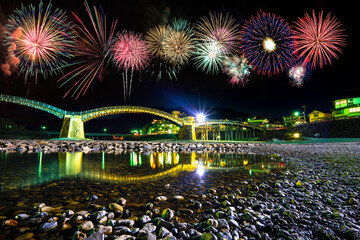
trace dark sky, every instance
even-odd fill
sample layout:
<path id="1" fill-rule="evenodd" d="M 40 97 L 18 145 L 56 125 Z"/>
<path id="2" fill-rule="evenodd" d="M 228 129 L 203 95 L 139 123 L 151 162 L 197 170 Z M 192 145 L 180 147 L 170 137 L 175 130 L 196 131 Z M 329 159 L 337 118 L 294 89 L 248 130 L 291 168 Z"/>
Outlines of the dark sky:
<path id="1" fill-rule="evenodd" d="M 121 73 L 115 71 L 113 67 L 109 66 L 103 79 L 96 81 L 95 85 L 85 95 L 77 100 L 71 97 L 63 98 L 68 86 L 59 89 L 58 76 L 38 79 L 38 83 L 34 85 L 34 79 L 29 79 L 29 84 L 25 87 L 23 75 L 13 74 L 11 78 L 6 78 L 0 72 L 0 93 L 26 97 L 51 104 L 66 110 L 85 110 L 93 108 L 115 105 L 137 105 L 171 110 L 180 108 L 190 114 L 193 109 L 205 109 L 229 108 L 235 111 L 266 117 L 279 117 L 290 114 L 295 110 L 301 110 L 301 106 L 306 105 L 308 113 L 315 109 L 329 112 L 331 108 L 331 101 L 342 97 L 353 96 L 360 96 L 360 83 L 358 75 L 358 62 L 359 50 L 354 44 L 358 21 L 356 9 L 352 1 L 318 1 L 314 0 L 296 1 L 246 1 L 242 0 L 232 1 L 223 0 L 219 1 L 171 1 L 167 0 L 159 1 L 142 0 L 112 1 L 88 0 L 89 5 L 103 6 L 109 26 L 111 19 L 118 19 L 117 32 L 125 29 L 141 33 L 145 33 L 149 28 L 158 24 L 165 20 L 170 20 L 174 18 L 184 18 L 194 23 L 211 11 L 227 11 L 242 21 L 257 13 L 260 9 L 266 12 L 271 12 L 281 16 L 291 23 L 313 10 L 318 11 L 330 12 L 341 22 L 347 36 L 346 45 L 338 59 L 333 60 L 332 65 L 312 71 L 301 88 L 290 86 L 287 71 L 273 77 L 263 77 L 254 73 L 250 76 L 248 84 L 244 87 L 234 86 L 228 83 L 228 77 L 224 74 L 208 75 L 196 69 L 191 63 L 177 75 L 177 80 L 160 80 L 150 79 L 148 75 L 144 73 L 134 75 L 133 89 L 130 101 L 124 103 L 122 92 L 122 82 Z M 23 123 L 27 114 L 39 116 L 46 121 L 47 114 L 29 110 L 6 103 L 0 103 L 0 117 L 8 116 Z M 0 0 L 0 41 L 3 37 L 4 27 L 8 18 L 15 8 L 20 8 L 22 3 L 26 4 L 31 3 L 37 5 L 38 1 Z M 87 19 L 83 1 L 64 0 L 60 1 L 54 0 L 52 6 L 61 8 L 69 13 L 73 11 L 83 19 Z M 133 125 L 137 117 L 125 117 L 111 122 L 119 121 L 122 126 Z M 5 63 L 6 49 L 1 45 L 0 52 L 0 64 Z"/>

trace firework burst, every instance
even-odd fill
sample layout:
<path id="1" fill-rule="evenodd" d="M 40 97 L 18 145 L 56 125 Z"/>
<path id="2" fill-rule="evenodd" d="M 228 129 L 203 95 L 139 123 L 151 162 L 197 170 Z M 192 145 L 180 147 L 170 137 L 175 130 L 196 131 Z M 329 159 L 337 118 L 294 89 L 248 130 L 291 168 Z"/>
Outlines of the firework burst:
<path id="1" fill-rule="evenodd" d="M 37 9 L 33 4 L 26 7 L 22 5 L 21 9 L 16 9 L 14 14 L 10 16 L 9 22 L 6 27 L 8 33 L 5 39 L 5 44 L 8 48 L 10 63 L 16 61 L 18 67 L 25 75 L 25 83 L 28 76 L 35 77 L 36 82 L 39 74 L 45 78 L 49 75 L 60 72 L 62 67 L 66 65 L 68 60 L 72 55 L 68 52 L 68 48 L 72 45 L 73 41 L 71 38 L 72 34 L 70 23 L 66 23 L 67 19 L 65 12 L 59 9 L 51 10 L 52 6 L 51 1 L 45 9 L 41 0 Z"/>
<path id="2" fill-rule="evenodd" d="M 133 70 L 139 71 L 144 69 L 150 62 L 150 50 L 149 50 L 145 40 L 142 38 L 141 34 L 135 34 L 131 32 L 125 31 L 116 37 L 115 41 L 112 47 L 112 58 L 114 62 L 118 69 L 123 69 L 123 81 L 124 99 L 125 101 L 130 98 L 133 75 Z M 128 73 L 130 69 L 130 78 L 129 80 Z"/>
<path id="3" fill-rule="evenodd" d="M 184 30 L 177 30 L 170 28 L 164 38 L 163 51 L 165 61 L 167 61 L 177 67 L 184 66 L 182 65 L 186 64 L 193 54 L 194 50 L 194 41 L 191 34 L 190 34 Z"/>
<path id="4" fill-rule="evenodd" d="M 219 42 L 215 41 L 211 41 L 213 42 L 197 43 L 196 46 L 196 52 L 194 57 L 193 58 L 194 63 L 195 67 L 209 74 L 215 74 L 219 72 L 223 67 L 223 60 L 226 55 L 226 51 L 223 46 Z"/>
<path id="5" fill-rule="evenodd" d="M 293 86 L 298 87 L 302 87 L 303 83 L 304 85 L 304 80 L 306 79 L 309 74 L 309 70 L 310 71 L 306 65 L 307 64 L 297 64 L 290 68 L 288 72 L 288 76 L 290 77 L 290 84 Z"/>
<path id="6" fill-rule="evenodd" d="M 324 19 L 322 10 L 317 17 L 313 10 L 312 16 L 306 13 L 304 18 L 299 18 L 297 22 L 295 22 L 294 32 L 296 43 L 296 52 L 298 52 L 300 58 L 304 59 L 304 63 L 310 62 L 311 68 L 314 69 L 318 67 L 321 69 L 326 65 L 330 65 L 333 58 L 338 58 L 337 53 L 341 53 L 341 47 L 345 47 L 345 38 L 344 31 L 341 27 L 341 23 L 337 21 L 336 17 L 331 17 L 329 12 Z"/>
<path id="7" fill-rule="evenodd" d="M 294 50 L 294 39 L 290 27 L 286 21 L 280 17 L 270 13 L 259 12 L 256 16 L 253 16 L 245 22 L 241 30 L 241 49 L 245 56 L 256 71 L 259 74 L 272 76 L 278 74 L 284 70 L 290 68 L 295 61 Z"/>
<path id="8" fill-rule="evenodd" d="M 80 95 L 84 95 L 92 84 L 100 77 L 109 58 L 111 43 L 117 21 L 113 21 L 111 26 L 109 35 L 107 35 L 106 26 L 106 18 L 103 9 L 98 10 L 94 5 L 94 13 L 93 15 L 87 2 L 85 1 L 84 3 L 86 11 L 90 19 L 92 30 L 86 27 L 80 18 L 76 14 L 72 13 L 77 20 L 77 24 L 73 29 L 76 37 L 75 39 L 75 43 L 69 50 L 76 59 L 76 60 L 65 67 L 75 67 L 75 69 L 70 71 L 57 81 L 59 82 L 64 80 L 60 87 L 61 87 L 75 79 L 75 82 L 72 87 L 68 90 L 64 96 L 65 97 L 72 91 L 72 97 L 76 96 L 76 100 Z"/>
<path id="9" fill-rule="evenodd" d="M 210 11 L 209 17 L 202 17 L 200 22 L 196 26 L 196 30 L 195 34 L 198 41 L 203 42 L 218 42 L 224 49 L 228 53 L 235 53 L 238 51 L 239 43 L 239 38 L 240 32 L 238 28 L 239 26 L 234 18 L 228 14 L 223 15 L 222 13 L 211 13 Z"/>
<path id="10" fill-rule="evenodd" d="M 148 30 L 145 36 L 146 41 L 153 56 L 160 58 L 164 58 L 164 49 L 165 37 L 167 33 L 169 30 L 169 26 L 165 25 L 158 25 Z"/>
<path id="11" fill-rule="evenodd" d="M 197 23 L 195 32 L 196 42 L 196 48 L 194 60 L 194 63 L 197 68 L 209 74 L 217 74 L 223 67 L 223 61 L 225 56 L 236 53 L 238 51 L 239 43 L 239 34 L 238 25 L 233 17 L 227 14 L 225 16 L 221 13 L 210 13 L 210 16 L 201 18 L 201 21 Z"/>
<path id="12" fill-rule="evenodd" d="M 248 81 L 247 77 L 250 75 L 252 67 L 244 56 L 233 55 L 233 56 L 224 58 L 224 71 L 230 78 L 230 82 L 233 86 L 236 85 L 240 85 L 245 86 L 245 85 Z"/>

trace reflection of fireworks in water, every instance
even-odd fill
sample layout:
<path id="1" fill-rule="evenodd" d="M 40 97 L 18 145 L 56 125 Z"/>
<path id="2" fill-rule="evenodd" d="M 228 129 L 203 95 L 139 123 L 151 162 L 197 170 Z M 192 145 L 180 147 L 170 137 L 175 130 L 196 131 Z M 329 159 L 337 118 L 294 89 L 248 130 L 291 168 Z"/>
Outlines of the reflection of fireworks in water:
<path id="1" fill-rule="evenodd" d="M 69 23 L 66 23 L 66 13 L 59 9 L 55 9 L 55 11 L 51 11 L 51 1 L 45 9 L 41 0 L 37 9 L 32 4 L 27 7 L 23 5 L 21 9 L 16 9 L 15 14 L 10 16 L 9 22 L 6 26 L 8 34 L 5 40 L 9 53 L 10 65 L 17 63 L 21 72 L 25 73 L 25 82 L 28 76 L 35 76 L 35 82 L 40 73 L 45 77 L 49 74 L 60 72 L 60 69 L 67 64 L 65 59 L 72 57 L 68 50 L 69 47 L 73 42 L 70 37 L 72 35 Z"/>
<path id="2" fill-rule="evenodd" d="M 306 13 L 304 18 L 299 18 L 297 22 L 295 22 L 295 30 L 296 50 L 299 54 L 299 58 L 303 58 L 305 62 L 310 61 L 311 63 L 311 68 L 314 69 L 317 67 L 323 68 L 324 65 L 331 64 L 332 58 L 338 58 L 337 53 L 341 53 L 341 47 L 345 46 L 345 36 L 343 33 L 344 30 L 340 28 L 341 23 L 337 21 L 336 17 L 331 17 L 329 12 L 324 20 L 322 10 L 317 17 L 313 10 L 312 16 Z"/>
<path id="3" fill-rule="evenodd" d="M 68 50 L 76 57 L 76 61 L 67 65 L 67 67 L 73 66 L 77 66 L 74 70 L 70 71 L 57 81 L 65 80 L 60 87 L 69 82 L 73 79 L 78 78 L 78 79 L 63 97 L 65 97 L 73 90 L 72 97 L 77 93 L 76 100 L 81 94 L 84 95 L 88 89 L 90 85 L 100 78 L 110 53 L 111 42 L 117 21 L 113 22 L 111 26 L 109 35 L 107 35 L 106 28 L 106 18 L 102 8 L 99 12 L 95 6 L 93 15 L 87 2 L 85 0 L 85 5 L 86 11 L 91 21 L 91 24 L 94 34 L 86 27 L 79 17 L 73 13 L 79 24 L 73 29 L 76 36 L 74 45 Z"/>
<path id="4" fill-rule="evenodd" d="M 224 70 L 230 78 L 230 82 L 233 86 L 236 85 L 240 85 L 244 86 L 248 81 L 247 77 L 248 77 L 251 71 L 252 67 L 244 56 L 239 56 L 235 55 L 233 56 L 224 58 Z"/>
<path id="5" fill-rule="evenodd" d="M 124 99 L 125 101 L 130 98 L 133 75 L 133 70 L 139 71 L 145 68 L 145 66 L 149 64 L 150 60 L 150 51 L 147 46 L 146 42 L 142 39 L 141 34 L 135 34 L 131 32 L 125 31 L 118 35 L 113 45 L 112 49 L 112 53 L 113 61 L 116 65 L 118 69 L 123 69 L 123 81 Z M 128 70 L 132 70 L 131 71 L 129 80 L 128 74 Z"/>
<path id="6" fill-rule="evenodd" d="M 290 67 L 295 62 L 294 51 L 294 40 L 288 24 L 285 20 L 280 17 L 270 13 L 259 12 L 256 16 L 252 16 L 249 20 L 245 21 L 241 31 L 241 43 L 242 41 L 241 49 L 245 56 L 254 67 L 257 73 L 271 76 L 277 74 Z"/>
<path id="7" fill-rule="evenodd" d="M 300 87 L 302 86 L 304 82 L 304 78 L 306 77 L 307 71 L 306 66 L 300 64 L 294 66 L 289 70 L 288 74 L 291 79 L 291 85 L 298 87 Z"/>

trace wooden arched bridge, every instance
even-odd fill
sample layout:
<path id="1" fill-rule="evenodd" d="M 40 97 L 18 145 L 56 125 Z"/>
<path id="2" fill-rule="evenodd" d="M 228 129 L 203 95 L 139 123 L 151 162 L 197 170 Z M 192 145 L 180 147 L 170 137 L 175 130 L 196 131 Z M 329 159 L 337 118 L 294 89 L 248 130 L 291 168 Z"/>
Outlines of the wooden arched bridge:
<path id="1" fill-rule="evenodd" d="M 179 135 L 179 139 L 187 139 L 196 140 L 195 128 L 197 128 L 216 124 L 226 126 L 241 126 L 239 127 L 255 130 L 264 130 L 256 126 L 247 125 L 239 121 L 225 120 L 211 120 L 201 123 L 196 122 L 194 117 L 180 118 L 177 110 L 170 113 L 153 108 L 137 106 L 112 106 L 77 112 L 75 111 L 67 111 L 45 103 L 21 97 L 0 94 L 0 101 L 12 103 L 38 109 L 50 113 L 63 120 L 63 122 L 59 138 L 85 139 L 84 122 L 97 118 L 109 115 L 125 114 L 129 113 L 134 114 L 138 113 L 141 114 L 149 114 L 161 117 L 162 118 L 168 120 L 181 127 Z M 224 140 L 231 140 L 230 138 Z"/>

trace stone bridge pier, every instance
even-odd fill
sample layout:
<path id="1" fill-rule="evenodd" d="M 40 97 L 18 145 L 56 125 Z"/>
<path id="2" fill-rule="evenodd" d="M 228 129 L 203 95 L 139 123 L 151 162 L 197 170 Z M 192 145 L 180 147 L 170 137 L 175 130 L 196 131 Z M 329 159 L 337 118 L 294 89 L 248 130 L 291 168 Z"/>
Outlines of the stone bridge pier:
<path id="1" fill-rule="evenodd" d="M 80 115 L 65 115 L 63 119 L 62 127 L 61 129 L 59 138 L 63 138 L 80 139 L 85 139 L 84 126 L 84 124 L 82 120 Z"/>

